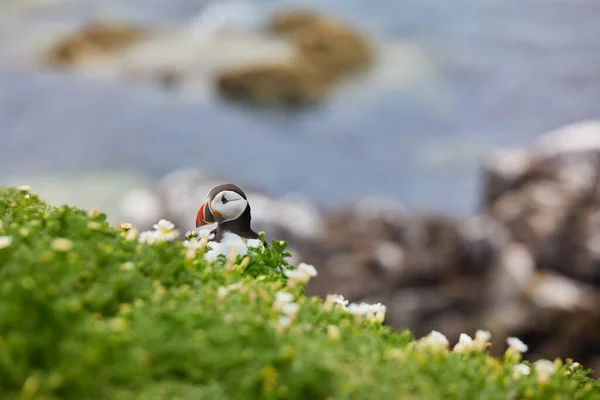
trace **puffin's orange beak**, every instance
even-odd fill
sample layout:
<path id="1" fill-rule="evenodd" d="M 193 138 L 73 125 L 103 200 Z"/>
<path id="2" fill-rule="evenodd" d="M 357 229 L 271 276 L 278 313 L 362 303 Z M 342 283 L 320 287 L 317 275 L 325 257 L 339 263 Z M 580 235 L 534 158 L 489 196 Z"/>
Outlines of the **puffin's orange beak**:
<path id="1" fill-rule="evenodd" d="M 208 204 L 208 200 L 206 200 L 200 207 L 197 213 L 196 220 L 196 227 L 212 224 L 212 223 L 216 222 L 214 215 L 212 213 Z"/>

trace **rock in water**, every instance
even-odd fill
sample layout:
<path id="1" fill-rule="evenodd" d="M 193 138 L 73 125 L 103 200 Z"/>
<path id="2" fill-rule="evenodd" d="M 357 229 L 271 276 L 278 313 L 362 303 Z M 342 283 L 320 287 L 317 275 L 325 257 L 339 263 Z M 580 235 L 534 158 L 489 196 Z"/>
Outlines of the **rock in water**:
<path id="1" fill-rule="evenodd" d="M 366 69 L 372 62 L 373 55 L 371 46 L 363 37 L 341 22 L 332 18 L 317 13 L 297 11 L 274 15 L 271 23 L 270 30 L 275 33 L 286 37 L 294 43 L 298 50 L 300 57 L 305 59 L 317 68 L 328 79 L 335 80 L 347 74 L 354 73 Z"/>
<path id="2" fill-rule="evenodd" d="M 226 98 L 257 104 L 270 105 L 302 106 L 317 103 L 339 82 L 350 75 L 366 69 L 372 62 L 373 56 L 371 46 L 365 39 L 344 24 L 330 17 L 310 12 L 290 12 L 273 16 L 269 29 L 270 33 L 286 37 L 295 47 L 296 53 L 293 58 L 280 61 L 267 60 L 263 63 L 222 71 L 217 78 L 217 89 Z"/>
<path id="3" fill-rule="evenodd" d="M 295 63 L 287 62 L 278 63 L 264 64 L 236 69 L 232 69 L 222 73 L 217 80 L 217 87 L 221 94 L 227 99 L 261 105 L 281 105 L 293 107 L 309 105 L 317 103 L 325 94 L 331 85 L 311 64 L 304 62 Z"/>
<path id="4" fill-rule="evenodd" d="M 44 56 L 44 62 L 49 65 L 53 66 L 68 67 L 77 65 L 85 61 L 89 58 L 103 56 L 122 50 L 135 43 L 143 36 L 144 30 L 126 24 L 101 22 L 92 22 L 79 31 L 59 41 L 46 52 Z"/>

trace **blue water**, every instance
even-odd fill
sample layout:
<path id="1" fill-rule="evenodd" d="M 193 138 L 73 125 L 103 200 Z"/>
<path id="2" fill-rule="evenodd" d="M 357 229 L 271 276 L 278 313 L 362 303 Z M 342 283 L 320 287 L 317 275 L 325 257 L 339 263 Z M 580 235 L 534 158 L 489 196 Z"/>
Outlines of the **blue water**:
<path id="1" fill-rule="evenodd" d="M 407 40 L 424 50 L 434 72 L 427 82 L 384 91 L 366 86 L 345 96 L 343 89 L 319 108 L 297 113 L 252 110 L 223 103 L 217 97 L 200 98 L 147 85 L 91 80 L 73 73 L 48 72 L 4 57 L 0 74 L 0 179 L 15 173 L 41 174 L 93 170 L 136 170 L 154 179 L 180 167 L 195 167 L 228 180 L 252 183 L 276 194 L 299 192 L 322 204 L 331 206 L 371 195 L 390 196 L 411 207 L 461 214 L 469 213 L 479 204 L 480 158 L 488 150 L 502 146 L 527 145 L 540 133 L 573 121 L 600 116 L 600 2 L 589 0 L 446 0 L 370 0 L 312 0 L 299 3 L 329 11 L 382 38 Z M 200 11 L 205 1 L 91 0 L 62 2 L 57 5 L 0 19 L 1 44 L 22 45 L 7 36 L 25 34 L 35 26 L 52 23 L 73 25 L 99 15 L 111 15 L 148 24 L 184 22 Z M 252 3 L 258 14 L 294 3 L 282 1 L 259 1 Z"/>

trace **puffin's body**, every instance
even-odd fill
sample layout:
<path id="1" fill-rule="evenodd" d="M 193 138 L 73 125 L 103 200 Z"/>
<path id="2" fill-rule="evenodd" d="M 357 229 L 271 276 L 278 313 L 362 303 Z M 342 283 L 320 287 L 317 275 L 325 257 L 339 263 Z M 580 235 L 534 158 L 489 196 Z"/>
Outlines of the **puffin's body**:
<path id="1" fill-rule="evenodd" d="M 238 186 L 231 184 L 224 184 L 215 187 L 209 192 L 206 200 L 199 208 L 196 218 L 196 227 L 207 225 L 217 222 L 217 226 L 212 232 L 215 236 L 213 240 L 219 243 L 223 238 L 224 234 L 228 232 L 232 233 L 246 239 L 259 239 L 259 235 L 251 227 L 251 207 L 244 192 Z"/>

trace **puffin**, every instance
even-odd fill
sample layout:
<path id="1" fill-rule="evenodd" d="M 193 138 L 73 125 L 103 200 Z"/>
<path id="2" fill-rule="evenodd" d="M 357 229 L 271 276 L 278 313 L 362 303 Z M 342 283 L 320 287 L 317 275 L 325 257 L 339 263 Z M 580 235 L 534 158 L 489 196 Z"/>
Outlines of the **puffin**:
<path id="1" fill-rule="evenodd" d="M 231 233 L 247 239 L 259 239 L 260 235 L 251 228 L 251 208 L 246 195 L 239 187 L 231 183 L 227 183 L 215 187 L 208 193 L 207 198 L 202 204 L 199 209 L 196 216 L 196 228 L 203 226 L 212 224 L 216 222 L 218 226 L 210 233 L 215 235 L 213 241 L 220 242 L 226 233 Z M 263 244 L 266 248 L 266 243 L 262 241 Z"/>

